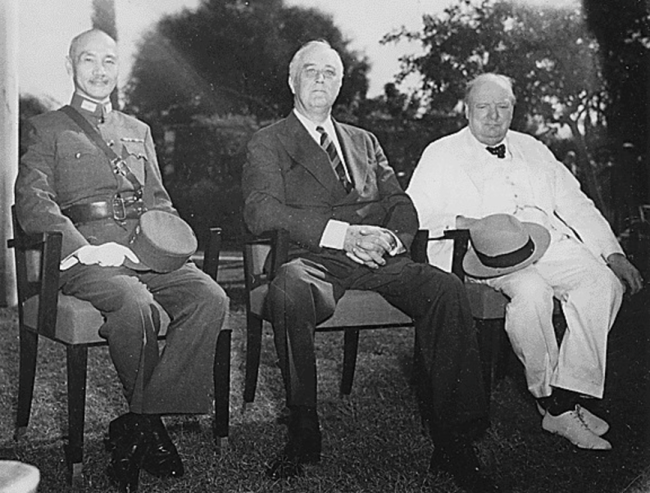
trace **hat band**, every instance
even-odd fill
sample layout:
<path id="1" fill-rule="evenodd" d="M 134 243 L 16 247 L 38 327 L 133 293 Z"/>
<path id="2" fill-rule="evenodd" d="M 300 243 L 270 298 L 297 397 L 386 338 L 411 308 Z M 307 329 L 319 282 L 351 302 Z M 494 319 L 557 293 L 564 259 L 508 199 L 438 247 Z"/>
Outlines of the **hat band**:
<path id="1" fill-rule="evenodd" d="M 528 242 L 522 247 L 514 251 L 500 255 L 492 256 L 486 255 L 476 250 L 475 251 L 476 255 L 483 265 L 493 268 L 500 268 L 511 267 L 520 263 L 526 260 L 534 253 L 535 245 L 532 239 L 530 236 Z"/>

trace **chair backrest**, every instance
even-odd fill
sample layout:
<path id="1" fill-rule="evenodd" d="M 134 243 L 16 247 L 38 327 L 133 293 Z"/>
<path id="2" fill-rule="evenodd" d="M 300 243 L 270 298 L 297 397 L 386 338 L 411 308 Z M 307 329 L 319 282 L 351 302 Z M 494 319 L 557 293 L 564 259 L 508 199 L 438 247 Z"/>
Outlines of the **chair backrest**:
<path id="1" fill-rule="evenodd" d="M 57 313 L 58 290 L 59 284 L 59 266 L 61 254 L 62 232 L 50 232 L 34 234 L 26 234 L 17 220 L 14 207 L 12 207 L 12 214 L 14 233 L 14 238 L 8 241 L 8 246 L 14 249 L 16 265 L 17 290 L 19 306 L 19 314 L 22 318 L 23 303 L 33 296 L 39 295 L 38 324 L 42 334 L 48 337 L 54 338 Z"/>

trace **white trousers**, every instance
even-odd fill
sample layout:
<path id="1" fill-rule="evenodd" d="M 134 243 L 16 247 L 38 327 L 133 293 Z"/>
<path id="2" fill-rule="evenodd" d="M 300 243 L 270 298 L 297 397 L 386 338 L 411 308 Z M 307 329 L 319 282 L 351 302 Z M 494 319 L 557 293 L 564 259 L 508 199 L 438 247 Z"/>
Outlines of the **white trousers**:
<path id="1" fill-rule="evenodd" d="M 604 389 L 608 332 L 612 326 L 621 304 L 624 289 L 622 284 L 612 271 L 583 245 L 574 239 L 565 237 L 552 242 L 547 251 L 538 262 L 520 271 L 497 278 L 481 281 L 504 293 L 510 300 L 506 309 L 505 328 L 515 353 L 525 367 L 528 389 L 536 397 L 550 396 L 553 386 L 602 399 Z M 552 322 L 553 296 L 560 300 L 567 325 L 567 329 L 559 348 L 557 342 Z"/>

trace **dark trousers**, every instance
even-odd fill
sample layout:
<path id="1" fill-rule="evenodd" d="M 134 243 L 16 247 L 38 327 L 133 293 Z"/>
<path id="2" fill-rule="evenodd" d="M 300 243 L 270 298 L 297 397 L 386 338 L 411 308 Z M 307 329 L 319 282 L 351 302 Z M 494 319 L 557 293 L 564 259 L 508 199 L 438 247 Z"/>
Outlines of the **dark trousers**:
<path id="1" fill-rule="evenodd" d="M 417 392 L 424 418 L 430 425 L 433 433 L 456 433 L 473 423 L 487 422 L 487 400 L 483 385 L 476 330 L 462 283 L 454 276 L 429 265 L 416 263 L 405 256 L 389 258 L 386 265 L 375 270 L 345 261 L 333 262 L 328 258 L 311 255 L 306 258 L 296 258 L 283 265 L 272 282 L 269 293 L 268 306 L 274 330 L 276 347 L 283 373 L 289 406 L 316 406 L 316 364 L 314 350 L 315 326 L 333 313 L 337 302 L 347 289 L 373 290 L 379 293 L 388 301 L 414 318 L 418 351 L 416 356 Z"/>
<path id="2" fill-rule="evenodd" d="M 170 273 L 137 272 L 123 267 L 105 267 L 78 264 L 62 274 L 62 292 L 91 302 L 104 316 L 105 322 L 100 329 L 100 335 L 108 340 L 110 354 L 132 412 L 150 414 L 191 413 L 209 413 L 212 407 L 212 370 L 217 337 L 227 314 L 229 302 L 222 288 L 194 265 L 189 263 Z M 169 317 L 170 321 L 163 351 L 159 349 L 157 338 L 165 312 Z"/>

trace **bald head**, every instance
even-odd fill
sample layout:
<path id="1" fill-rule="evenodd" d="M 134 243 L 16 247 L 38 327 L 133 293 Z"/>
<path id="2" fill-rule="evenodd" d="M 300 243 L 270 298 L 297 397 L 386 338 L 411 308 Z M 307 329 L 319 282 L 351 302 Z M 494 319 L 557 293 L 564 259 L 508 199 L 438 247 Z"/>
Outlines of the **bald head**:
<path id="1" fill-rule="evenodd" d="M 73 38 L 70 44 L 68 55 L 70 59 L 75 60 L 80 52 L 80 48 L 83 48 L 88 41 L 92 39 L 96 39 L 103 40 L 108 43 L 111 43 L 116 46 L 116 42 L 113 38 L 103 31 L 98 29 L 90 29 L 79 34 Z"/>

